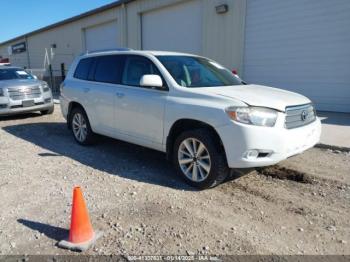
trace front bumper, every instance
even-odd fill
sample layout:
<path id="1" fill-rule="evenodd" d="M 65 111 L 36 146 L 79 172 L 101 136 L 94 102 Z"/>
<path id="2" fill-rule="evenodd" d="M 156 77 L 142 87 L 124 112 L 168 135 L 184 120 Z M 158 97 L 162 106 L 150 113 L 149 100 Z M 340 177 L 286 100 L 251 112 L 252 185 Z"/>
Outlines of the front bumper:
<path id="1" fill-rule="evenodd" d="M 28 100 L 34 100 L 34 106 L 26 107 L 22 107 L 22 102 L 28 99 L 22 100 L 13 100 L 6 96 L 0 97 L 0 116 L 10 115 L 38 111 L 43 111 L 51 109 L 54 106 L 52 94 L 51 92 L 44 92 L 40 97 Z"/>
<path id="2" fill-rule="evenodd" d="M 279 113 L 280 115 L 274 127 L 263 127 L 241 124 L 233 121 L 228 125 L 217 128 L 217 130 L 223 142 L 226 154 L 228 164 L 230 168 L 246 168 L 267 166 L 275 164 L 291 156 L 302 153 L 304 151 L 312 147 L 319 142 L 321 133 L 321 123 L 318 118 L 313 122 L 304 126 L 292 129 L 286 129 L 284 126 L 284 117 L 283 113 Z M 252 158 L 247 156 L 247 151 L 254 150 L 264 153 L 261 157 Z"/>

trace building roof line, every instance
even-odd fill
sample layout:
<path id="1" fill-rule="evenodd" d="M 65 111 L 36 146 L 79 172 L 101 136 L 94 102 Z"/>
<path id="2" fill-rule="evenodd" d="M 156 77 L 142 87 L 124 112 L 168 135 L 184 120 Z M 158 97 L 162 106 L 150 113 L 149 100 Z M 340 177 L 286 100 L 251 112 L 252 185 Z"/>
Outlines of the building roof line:
<path id="1" fill-rule="evenodd" d="M 130 2 L 135 1 L 136 0 L 119 0 L 109 4 L 96 8 L 86 12 L 80 14 L 69 18 L 52 24 L 38 29 L 30 32 L 13 38 L 0 43 L 0 45 L 3 45 L 32 35 L 52 29 L 61 26 L 78 20 L 98 13 L 105 11 L 112 8 L 117 7 Z"/>

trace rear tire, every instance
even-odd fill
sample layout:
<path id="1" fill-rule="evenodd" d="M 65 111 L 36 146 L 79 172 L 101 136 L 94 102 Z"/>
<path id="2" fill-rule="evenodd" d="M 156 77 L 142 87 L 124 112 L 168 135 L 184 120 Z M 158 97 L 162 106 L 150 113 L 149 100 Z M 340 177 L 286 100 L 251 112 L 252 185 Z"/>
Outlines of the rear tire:
<path id="1" fill-rule="evenodd" d="M 50 109 L 41 111 L 39 112 L 43 115 L 49 115 L 54 113 L 54 107 L 53 105 Z"/>
<path id="2" fill-rule="evenodd" d="M 70 125 L 73 136 L 77 143 L 81 145 L 90 145 L 94 143 L 95 139 L 95 135 L 92 130 L 90 125 L 89 120 L 84 110 L 80 107 L 74 107 L 70 115 Z"/>
<path id="3" fill-rule="evenodd" d="M 205 189 L 215 187 L 225 180 L 228 175 L 230 170 L 227 163 L 224 151 L 210 130 L 204 128 L 194 130 L 186 131 L 179 135 L 175 141 L 173 155 L 173 162 L 178 172 L 185 180 L 189 184 L 200 189 Z"/>

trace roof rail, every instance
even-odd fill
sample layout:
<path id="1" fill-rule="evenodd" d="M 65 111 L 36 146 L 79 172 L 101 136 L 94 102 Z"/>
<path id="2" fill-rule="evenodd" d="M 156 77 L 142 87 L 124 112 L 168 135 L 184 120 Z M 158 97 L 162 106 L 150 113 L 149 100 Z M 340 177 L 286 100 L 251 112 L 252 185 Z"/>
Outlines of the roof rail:
<path id="1" fill-rule="evenodd" d="M 88 50 L 83 54 L 89 54 L 102 52 L 117 51 L 131 51 L 134 49 L 128 48 L 114 48 L 112 49 L 107 49 L 93 50 L 90 51 Z"/>

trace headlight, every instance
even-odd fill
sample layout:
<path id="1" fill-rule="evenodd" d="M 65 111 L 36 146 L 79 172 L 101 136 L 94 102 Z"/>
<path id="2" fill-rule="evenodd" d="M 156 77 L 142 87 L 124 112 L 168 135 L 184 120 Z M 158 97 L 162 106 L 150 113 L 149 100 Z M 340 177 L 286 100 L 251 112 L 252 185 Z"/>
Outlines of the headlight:
<path id="1" fill-rule="evenodd" d="M 49 87 L 46 83 L 42 85 L 43 91 L 45 92 L 47 92 L 51 89 Z"/>
<path id="2" fill-rule="evenodd" d="M 266 126 L 271 127 L 275 125 L 277 118 L 277 111 L 271 109 L 259 107 L 230 107 L 225 110 L 228 115 L 231 119 L 241 123 L 259 126 Z"/>

